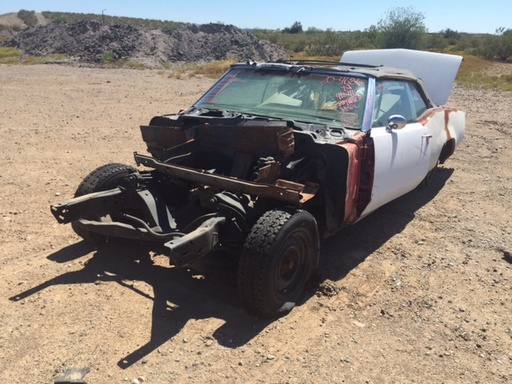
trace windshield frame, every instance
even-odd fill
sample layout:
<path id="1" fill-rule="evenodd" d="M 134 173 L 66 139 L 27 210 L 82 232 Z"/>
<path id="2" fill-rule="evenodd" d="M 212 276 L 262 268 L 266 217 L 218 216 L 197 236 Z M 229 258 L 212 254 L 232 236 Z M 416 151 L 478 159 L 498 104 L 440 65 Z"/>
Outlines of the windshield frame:
<path id="1" fill-rule="evenodd" d="M 373 79 L 367 75 L 334 69 L 287 65 L 277 63 L 257 66 L 253 65 L 234 65 L 193 105 L 192 109 L 234 113 L 313 124 L 320 124 L 335 128 L 358 130 L 364 130 L 368 116 L 368 92 Z M 330 107 L 326 106 L 329 101 Z M 289 85 L 290 89 L 285 89 Z"/>

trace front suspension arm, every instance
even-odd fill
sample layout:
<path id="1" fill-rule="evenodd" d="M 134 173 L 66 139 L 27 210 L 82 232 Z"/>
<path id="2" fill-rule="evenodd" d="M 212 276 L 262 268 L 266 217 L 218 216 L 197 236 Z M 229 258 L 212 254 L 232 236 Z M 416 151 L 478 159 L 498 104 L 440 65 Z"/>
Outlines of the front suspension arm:
<path id="1" fill-rule="evenodd" d="M 119 188 L 115 188 L 110 190 L 91 193 L 86 195 L 76 197 L 64 202 L 51 205 L 50 209 L 53 215 L 59 223 L 64 224 L 92 215 L 103 216 L 115 210 L 118 210 L 122 200 L 123 191 Z"/>

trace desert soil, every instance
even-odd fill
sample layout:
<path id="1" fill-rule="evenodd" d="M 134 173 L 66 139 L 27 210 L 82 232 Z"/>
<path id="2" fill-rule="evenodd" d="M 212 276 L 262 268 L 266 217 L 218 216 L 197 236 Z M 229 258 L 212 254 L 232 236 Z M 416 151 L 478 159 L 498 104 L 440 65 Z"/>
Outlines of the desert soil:
<path id="1" fill-rule="evenodd" d="M 428 189 L 413 191 L 324 242 L 320 267 L 303 303 L 281 319 L 266 321 L 250 317 L 240 309 L 232 267 L 212 266 L 200 271 L 171 269 L 167 258 L 142 247 L 111 245 L 96 249 L 79 240 L 68 225 L 57 225 L 48 206 L 71 197 L 83 177 L 96 167 L 109 162 L 133 163 L 133 151 L 146 152 L 138 127 L 155 115 L 175 112 L 190 105 L 213 81 L 205 78 L 177 79 L 167 71 L 81 68 L 55 65 L 37 66 L 0 66 L 0 132 L 1 136 L 0 211 L 0 383 L 52 383 L 65 376 L 78 378 L 89 369 L 83 380 L 90 383 L 370 383 L 512 383 L 512 97 L 511 93 L 455 88 L 449 104 L 467 111 L 467 132 L 463 144 L 439 171 Z M 509 65 L 498 69 L 512 72 Z"/>

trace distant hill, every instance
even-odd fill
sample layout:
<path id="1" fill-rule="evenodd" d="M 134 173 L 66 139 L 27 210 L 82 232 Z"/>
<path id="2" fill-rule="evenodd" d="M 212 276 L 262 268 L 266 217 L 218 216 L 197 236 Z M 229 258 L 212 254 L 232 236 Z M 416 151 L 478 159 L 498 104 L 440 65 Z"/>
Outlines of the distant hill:
<path id="1" fill-rule="evenodd" d="M 127 25 L 139 28 L 150 28 L 175 29 L 185 24 L 185 23 L 169 21 L 114 16 L 94 14 L 73 13 L 48 11 L 40 12 L 21 10 L 17 12 L 0 15 L 0 26 L 8 27 L 20 30 L 30 27 L 37 26 L 44 26 L 51 23 L 75 23 L 79 21 L 88 20 L 98 21 L 106 25 Z"/>
<path id="2" fill-rule="evenodd" d="M 182 61 L 187 62 L 225 60 L 229 59 L 239 61 L 250 59 L 258 61 L 264 61 L 288 57 L 288 53 L 279 46 L 261 40 L 247 32 L 232 25 L 216 24 L 205 24 L 201 25 L 164 21 L 114 17 L 108 16 L 49 12 L 21 11 L 17 13 L 0 15 L 0 45 L 20 49 L 26 54 L 38 56 L 53 54 L 63 54 L 80 62 L 93 63 L 100 63 L 107 57 L 111 60 L 128 60 L 141 62 L 148 66 L 157 66 L 163 63 Z"/>

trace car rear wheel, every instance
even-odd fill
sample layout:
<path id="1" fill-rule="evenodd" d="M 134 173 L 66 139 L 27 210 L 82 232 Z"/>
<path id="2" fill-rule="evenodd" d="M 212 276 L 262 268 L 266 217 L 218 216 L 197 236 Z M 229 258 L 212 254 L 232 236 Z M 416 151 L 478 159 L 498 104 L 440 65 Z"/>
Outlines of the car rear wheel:
<path id="1" fill-rule="evenodd" d="M 82 196 L 90 193 L 103 191 L 115 188 L 124 184 L 127 176 L 138 171 L 134 168 L 127 165 L 116 163 L 112 163 L 101 166 L 94 170 L 87 176 L 83 180 L 78 187 L 75 193 L 75 197 Z M 105 242 L 107 237 L 93 233 L 83 228 L 77 220 L 71 223 L 72 228 L 77 235 L 90 242 Z M 90 220 L 96 220 L 100 221 L 101 217 L 83 217 Z"/>
<path id="2" fill-rule="evenodd" d="M 311 214 L 306 211 L 296 209 L 282 210 L 270 210 L 260 217 L 251 230 L 245 242 L 239 262 L 238 271 L 238 286 L 243 308 L 252 315 L 270 318 L 275 317 L 284 312 L 291 310 L 302 297 L 305 289 L 305 285 L 317 265 L 319 256 L 319 237 L 316 220 Z"/>

